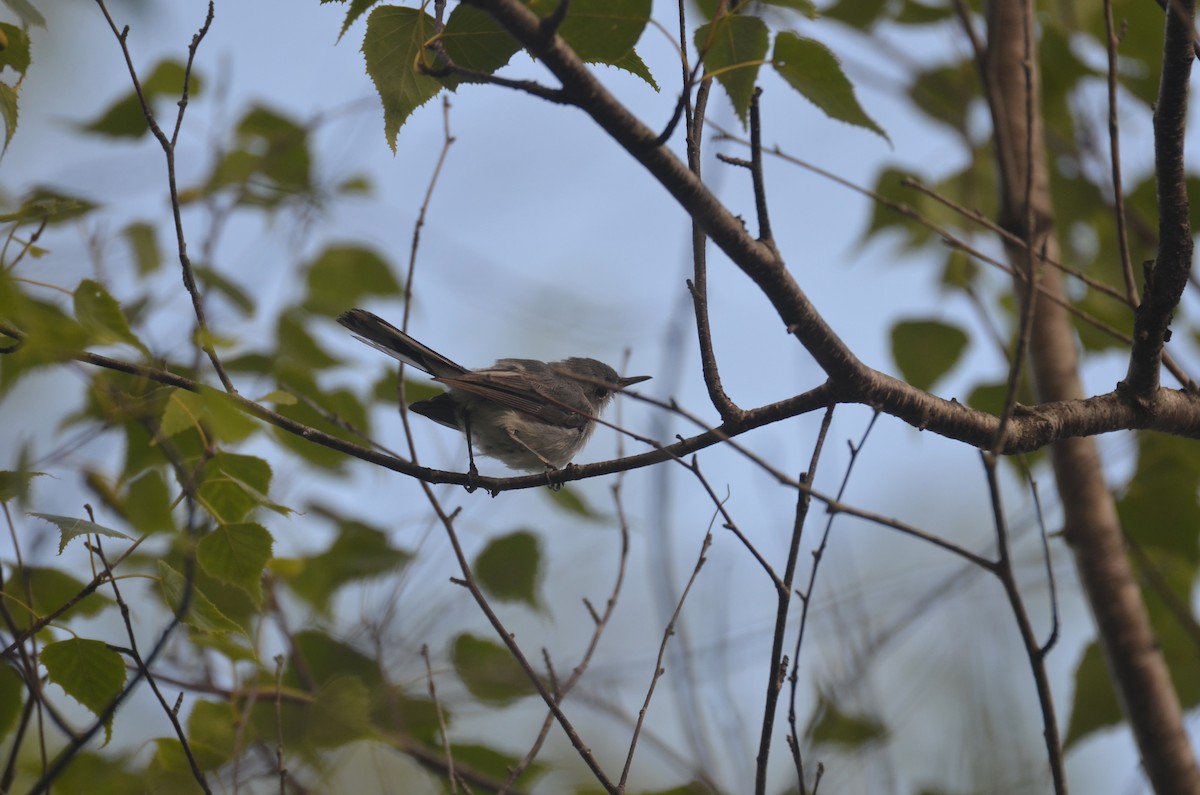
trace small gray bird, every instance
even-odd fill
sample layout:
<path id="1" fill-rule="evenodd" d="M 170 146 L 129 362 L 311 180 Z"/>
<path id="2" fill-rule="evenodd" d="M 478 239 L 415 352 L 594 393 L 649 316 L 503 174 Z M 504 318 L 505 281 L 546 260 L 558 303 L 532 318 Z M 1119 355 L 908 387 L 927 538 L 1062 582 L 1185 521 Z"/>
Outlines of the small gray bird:
<path id="1" fill-rule="evenodd" d="M 556 362 L 509 358 L 497 360 L 491 367 L 471 371 L 441 355 L 370 312 L 354 308 L 341 314 L 337 320 L 364 342 L 393 357 L 433 376 L 434 380 L 448 387 L 448 391 L 431 399 L 413 402 L 409 409 L 440 424 L 463 431 L 467 438 L 471 472 L 476 473 L 472 447 L 514 469 L 534 471 L 564 467 L 580 450 L 592 434 L 599 416 L 617 391 L 646 380 L 651 376 L 620 377 L 614 369 L 596 359 L 575 357 Z"/>

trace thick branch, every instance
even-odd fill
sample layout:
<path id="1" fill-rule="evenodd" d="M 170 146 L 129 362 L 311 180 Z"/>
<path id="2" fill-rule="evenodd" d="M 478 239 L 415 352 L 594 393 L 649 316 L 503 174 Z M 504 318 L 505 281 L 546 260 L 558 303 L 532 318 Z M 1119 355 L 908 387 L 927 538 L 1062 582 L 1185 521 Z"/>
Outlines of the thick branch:
<path id="1" fill-rule="evenodd" d="M 824 320 L 800 288 L 773 247 L 754 238 L 745 227 L 672 152 L 657 143 L 658 135 L 634 116 L 597 79 L 573 51 L 559 37 L 545 37 L 540 18 L 519 0 L 466 0 L 487 11 L 558 78 L 570 98 L 656 178 L 741 270 L 755 282 L 777 311 L 788 332 L 795 335 L 829 376 L 846 385 L 858 385 L 868 371 Z"/>

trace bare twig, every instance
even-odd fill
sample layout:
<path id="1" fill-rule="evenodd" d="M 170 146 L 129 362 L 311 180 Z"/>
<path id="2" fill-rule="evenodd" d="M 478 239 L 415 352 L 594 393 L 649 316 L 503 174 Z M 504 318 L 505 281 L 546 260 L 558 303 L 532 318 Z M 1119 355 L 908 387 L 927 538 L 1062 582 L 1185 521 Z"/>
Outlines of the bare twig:
<path id="1" fill-rule="evenodd" d="M 181 203 L 176 179 L 175 147 L 188 101 L 191 70 L 198 47 L 210 28 L 214 15 L 214 3 L 209 0 L 207 17 L 189 45 L 182 92 L 172 135 L 169 139 L 159 125 L 139 80 L 127 42 L 129 26 L 119 31 L 103 0 L 96 0 L 120 46 L 144 116 L 150 130 L 162 148 L 166 159 L 167 173 L 178 252 L 184 286 L 191 299 L 199 333 L 199 344 L 206 354 L 226 391 L 233 394 L 237 392 L 218 356 L 206 317 L 203 298 L 197 286 L 185 239 L 181 215 Z"/>
<path id="2" fill-rule="evenodd" d="M 707 551 L 712 542 L 712 534 L 710 530 L 705 537 L 696 564 L 678 601 L 674 612 L 663 634 L 655 664 L 655 668 L 634 728 L 627 757 L 621 775 L 617 791 L 623 792 L 631 767 L 633 758 L 645 718 L 657 683 L 665 671 L 662 664 L 668 643 L 688 594 L 706 560 Z"/>
<path id="3" fill-rule="evenodd" d="M 800 546 L 811 502 L 812 493 L 800 490 L 797 499 L 787 560 L 782 580 L 776 583 L 777 606 L 771 654 L 768 660 L 769 668 L 765 702 L 756 764 L 755 789 L 757 795 L 765 794 L 770 746 L 773 733 L 777 701 L 783 685 L 783 677 L 777 673 L 784 660 L 783 649 Z M 832 420 L 835 407 L 830 406 L 825 412 L 813 449 L 807 471 L 801 475 L 801 482 L 810 486 L 815 479 L 817 467 Z M 801 793 L 805 792 L 802 767 L 798 750 L 793 750 L 798 769 Z"/>

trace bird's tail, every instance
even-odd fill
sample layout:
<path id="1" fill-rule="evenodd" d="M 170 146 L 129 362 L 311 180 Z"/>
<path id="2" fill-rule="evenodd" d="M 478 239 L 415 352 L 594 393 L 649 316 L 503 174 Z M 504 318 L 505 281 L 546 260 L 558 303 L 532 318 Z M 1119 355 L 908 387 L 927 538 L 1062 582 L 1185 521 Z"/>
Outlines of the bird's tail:
<path id="1" fill-rule="evenodd" d="M 465 373 L 467 369 L 434 351 L 372 313 L 356 308 L 342 313 L 336 320 L 354 333 L 358 339 L 397 359 L 436 377 L 459 376 Z"/>

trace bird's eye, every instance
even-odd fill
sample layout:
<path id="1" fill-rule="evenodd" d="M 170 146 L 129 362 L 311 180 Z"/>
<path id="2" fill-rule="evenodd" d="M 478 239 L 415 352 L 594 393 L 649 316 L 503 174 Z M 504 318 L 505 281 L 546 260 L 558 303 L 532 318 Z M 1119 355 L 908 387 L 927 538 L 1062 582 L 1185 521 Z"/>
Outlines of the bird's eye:
<path id="1" fill-rule="evenodd" d="M 608 395 L 608 391 L 606 388 L 597 386 L 593 388 L 593 395 L 597 398 L 602 398 Z"/>

